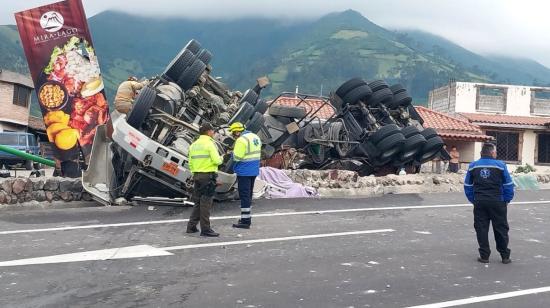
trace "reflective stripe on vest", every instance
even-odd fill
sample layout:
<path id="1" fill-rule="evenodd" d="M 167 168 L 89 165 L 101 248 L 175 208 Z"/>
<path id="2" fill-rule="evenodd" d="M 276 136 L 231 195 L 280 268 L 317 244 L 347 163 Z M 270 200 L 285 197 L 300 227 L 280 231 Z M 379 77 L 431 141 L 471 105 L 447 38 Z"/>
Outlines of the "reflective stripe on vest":
<path id="1" fill-rule="evenodd" d="M 249 161 L 256 161 L 261 159 L 261 142 L 257 144 L 253 144 L 252 140 L 246 135 L 242 135 L 241 137 L 247 142 L 246 151 L 243 157 L 242 158 L 238 158 L 238 161 L 244 162 Z M 254 137 L 257 138 L 259 137 Z"/>

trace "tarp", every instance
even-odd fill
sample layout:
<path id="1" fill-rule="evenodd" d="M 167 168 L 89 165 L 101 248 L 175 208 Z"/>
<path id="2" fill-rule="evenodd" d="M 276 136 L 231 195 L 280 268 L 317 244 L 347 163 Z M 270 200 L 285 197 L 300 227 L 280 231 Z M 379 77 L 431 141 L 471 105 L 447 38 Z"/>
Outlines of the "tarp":
<path id="1" fill-rule="evenodd" d="M 259 178 L 267 183 L 267 187 L 265 197 L 268 198 L 304 198 L 319 197 L 318 192 L 313 188 L 294 182 L 287 176 L 283 170 L 270 167 L 262 167 L 260 170 Z"/>
<path id="2" fill-rule="evenodd" d="M 540 189 L 536 176 L 532 175 L 514 175 L 513 180 L 517 190 L 538 190 Z"/>

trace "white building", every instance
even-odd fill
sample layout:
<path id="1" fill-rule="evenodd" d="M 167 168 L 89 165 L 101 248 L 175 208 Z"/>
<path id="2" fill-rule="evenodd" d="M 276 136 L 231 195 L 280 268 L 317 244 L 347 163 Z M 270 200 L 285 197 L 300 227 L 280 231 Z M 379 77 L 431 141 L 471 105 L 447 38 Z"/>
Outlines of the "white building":
<path id="1" fill-rule="evenodd" d="M 454 82 L 429 92 L 429 107 L 434 110 L 460 116 L 479 126 L 485 134 L 496 138 L 498 158 L 507 162 L 511 167 L 524 164 L 529 164 L 539 169 L 550 169 L 550 87 L 543 87 L 508 85 L 464 82 Z M 459 149 L 465 162 L 478 159 L 482 144 L 478 142 L 471 148 Z"/>

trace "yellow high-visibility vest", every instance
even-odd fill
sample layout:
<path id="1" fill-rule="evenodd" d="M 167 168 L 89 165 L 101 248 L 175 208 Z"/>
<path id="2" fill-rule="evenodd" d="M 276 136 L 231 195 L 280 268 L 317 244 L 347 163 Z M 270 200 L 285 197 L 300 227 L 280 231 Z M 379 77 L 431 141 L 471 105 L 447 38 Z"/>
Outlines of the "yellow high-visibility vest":
<path id="1" fill-rule="evenodd" d="M 234 148 L 233 157 L 236 162 L 257 161 L 261 160 L 261 150 L 262 144 L 260 138 L 256 134 L 248 132 L 248 133 L 242 135 L 236 140 Z"/>
<path id="2" fill-rule="evenodd" d="M 207 135 L 201 135 L 196 141 L 192 143 L 189 149 L 189 168 L 192 173 L 197 173 L 218 172 L 218 166 L 222 164 L 222 159 L 219 154 L 218 150 L 215 144 L 213 139 Z"/>

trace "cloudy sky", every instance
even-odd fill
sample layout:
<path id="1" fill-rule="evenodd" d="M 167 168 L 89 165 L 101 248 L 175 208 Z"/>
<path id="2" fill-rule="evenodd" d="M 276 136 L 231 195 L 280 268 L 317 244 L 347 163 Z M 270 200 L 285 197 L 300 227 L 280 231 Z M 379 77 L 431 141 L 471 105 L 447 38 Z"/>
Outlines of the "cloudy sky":
<path id="1" fill-rule="evenodd" d="M 376 0 L 234 0 L 227 1 L 219 0 L 157 0 L 153 1 L 147 0 L 120 1 L 116 0 L 83 0 L 88 17 L 110 8 L 134 14 L 194 18 L 227 19 L 249 16 L 281 17 L 290 19 L 301 18 L 314 18 L 330 12 L 352 9 L 357 10 L 374 22 L 389 29 L 418 29 L 440 35 L 466 48 L 478 53 L 531 58 L 550 68 L 550 1 L 544 0 Z M 15 24 L 12 13 L 56 1 L 28 0 L 22 1 L 2 0 L 3 4 L 0 13 L 0 24 Z"/>

